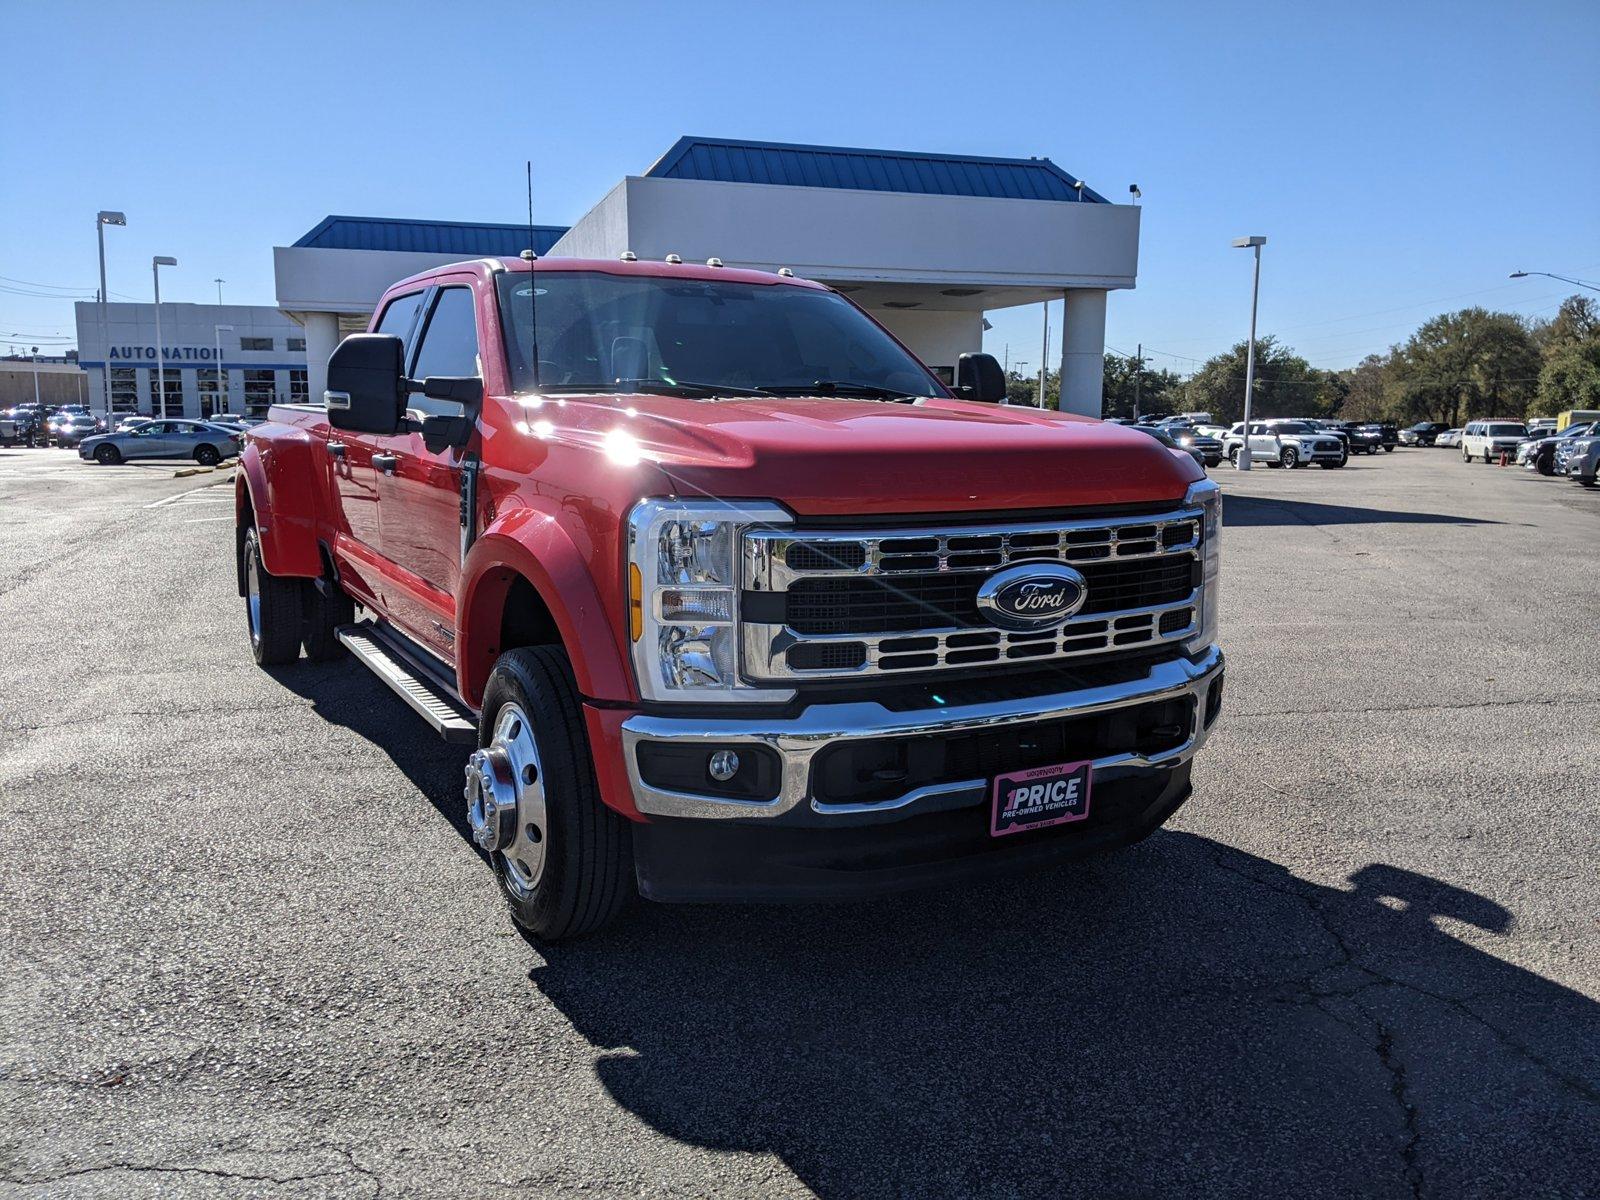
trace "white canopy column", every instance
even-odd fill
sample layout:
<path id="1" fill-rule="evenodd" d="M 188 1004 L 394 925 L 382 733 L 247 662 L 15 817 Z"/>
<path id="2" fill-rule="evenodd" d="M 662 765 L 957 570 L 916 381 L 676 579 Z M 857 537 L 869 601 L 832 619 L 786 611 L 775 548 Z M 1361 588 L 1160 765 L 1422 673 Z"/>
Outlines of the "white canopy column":
<path id="1" fill-rule="evenodd" d="M 1104 341 L 1108 294 L 1104 290 L 1070 289 L 1065 292 L 1065 312 L 1063 324 L 1061 367 L 1061 411 L 1099 418 L 1102 414 L 1104 369 Z"/>

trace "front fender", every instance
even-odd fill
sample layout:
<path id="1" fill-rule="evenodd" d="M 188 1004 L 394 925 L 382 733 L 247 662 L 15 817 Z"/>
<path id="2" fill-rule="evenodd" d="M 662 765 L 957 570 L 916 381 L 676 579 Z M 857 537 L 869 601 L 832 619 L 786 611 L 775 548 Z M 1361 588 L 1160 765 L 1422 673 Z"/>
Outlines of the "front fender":
<path id="1" fill-rule="evenodd" d="M 278 427 L 269 439 L 252 437 L 240 453 L 236 490 L 236 522 L 241 528 L 252 516 L 260 539 L 263 566 L 271 575 L 314 577 L 322 575 L 323 567 L 318 541 L 318 494 L 323 451 L 321 445 L 300 429 Z"/>
<path id="2" fill-rule="evenodd" d="M 475 541 L 464 564 L 458 610 L 457 669 L 460 692 L 470 705 L 479 706 L 494 660 L 508 647 L 498 646 L 505 600 L 517 576 L 527 579 L 548 610 L 569 656 L 579 691 L 587 698 L 631 703 L 636 697 L 621 626 L 623 607 L 620 597 L 606 598 L 597 583 L 590 559 L 557 516 L 537 509 L 518 508 L 497 519 Z"/>

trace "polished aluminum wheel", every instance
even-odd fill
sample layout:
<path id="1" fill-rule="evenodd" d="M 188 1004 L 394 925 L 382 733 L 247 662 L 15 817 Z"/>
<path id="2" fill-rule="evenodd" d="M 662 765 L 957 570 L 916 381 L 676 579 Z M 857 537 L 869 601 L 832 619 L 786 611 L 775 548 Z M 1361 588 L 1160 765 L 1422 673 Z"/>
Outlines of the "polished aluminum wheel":
<path id="1" fill-rule="evenodd" d="M 544 866 L 548 833 L 542 766 L 530 722 L 518 704 L 508 703 L 499 712 L 489 744 L 475 752 L 467 764 L 465 794 L 468 821 L 474 842 L 487 853 L 498 857 L 508 888 L 521 898 L 530 895 L 539 883 Z"/>
<path id="2" fill-rule="evenodd" d="M 258 646 L 261 639 L 261 599 L 259 555 L 253 543 L 247 543 L 246 547 L 245 564 L 247 611 L 250 639 L 253 646 Z"/>

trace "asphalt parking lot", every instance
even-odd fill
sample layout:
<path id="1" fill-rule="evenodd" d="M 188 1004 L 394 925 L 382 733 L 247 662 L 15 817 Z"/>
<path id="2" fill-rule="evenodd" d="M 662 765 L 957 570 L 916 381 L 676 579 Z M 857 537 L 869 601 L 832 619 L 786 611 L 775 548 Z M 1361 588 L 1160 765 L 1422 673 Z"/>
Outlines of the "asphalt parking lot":
<path id="1" fill-rule="evenodd" d="M 1196 770 L 1196 796 L 1168 827 L 1135 849 L 1035 878 L 861 905 L 795 908 L 636 908 L 616 930 L 544 953 L 512 933 L 489 871 L 462 834 L 460 749 L 440 744 L 381 684 L 350 663 L 260 671 L 251 664 L 231 572 L 231 489 L 155 466 L 96 469 L 61 451 L 0 451 L 0 965 L 0 1194 L 21 1196 L 788 1195 L 859 1196 L 1596 1196 L 1600 1183 L 1600 494 L 1428 450 L 1404 450 L 1337 470 L 1223 472 L 1228 709 Z"/>

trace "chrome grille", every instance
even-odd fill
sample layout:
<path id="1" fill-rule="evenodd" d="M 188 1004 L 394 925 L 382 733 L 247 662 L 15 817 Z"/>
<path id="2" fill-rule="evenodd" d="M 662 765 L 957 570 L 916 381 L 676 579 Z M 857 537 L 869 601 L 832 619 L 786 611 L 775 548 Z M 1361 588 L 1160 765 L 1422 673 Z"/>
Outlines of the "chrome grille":
<path id="1" fill-rule="evenodd" d="M 1193 633 L 1199 621 L 1199 513 L 1178 510 L 1163 515 L 974 525 L 949 528 L 833 531 L 751 530 L 744 537 L 743 671 L 754 680 L 802 680 L 1038 662 L 1177 642 Z M 1089 598 L 1078 614 L 1059 626 L 1033 631 L 1003 631 L 983 622 L 975 603 L 977 589 L 990 573 L 1035 560 L 1075 565 L 1089 583 Z"/>

